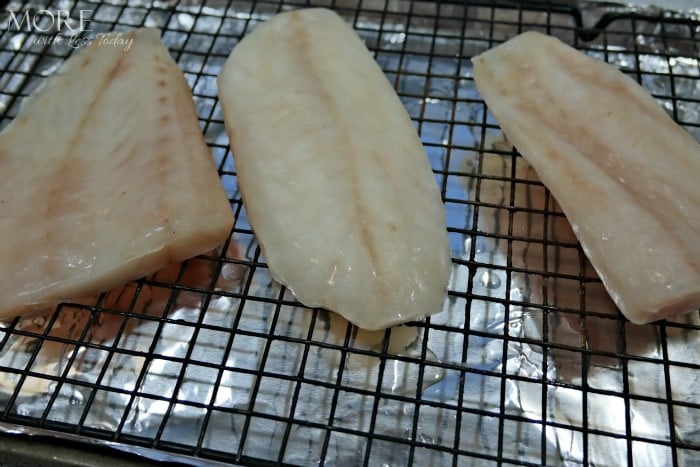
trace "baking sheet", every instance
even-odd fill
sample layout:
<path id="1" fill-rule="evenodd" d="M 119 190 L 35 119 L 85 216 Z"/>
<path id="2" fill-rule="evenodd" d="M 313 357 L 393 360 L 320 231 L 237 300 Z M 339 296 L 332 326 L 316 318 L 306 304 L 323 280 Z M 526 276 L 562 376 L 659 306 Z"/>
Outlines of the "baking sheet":
<path id="1" fill-rule="evenodd" d="M 202 127 L 238 216 L 230 247 L 95 299 L 89 306 L 65 304 L 44 316 L 8 324 L 0 330 L 0 406 L 3 422 L 14 421 L 25 434 L 35 427 L 146 449 L 150 458 L 170 459 L 174 451 L 220 460 L 270 460 L 302 465 L 448 465 L 482 465 L 495 460 L 553 465 L 691 465 L 700 463 L 700 415 L 697 362 L 700 320 L 697 312 L 660 325 L 634 326 L 621 318 L 583 254 L 559 208 L 521 157 L 517 156 L 482 103 L 472 80 L 470 57 L 526 28 L 546 31 L 620 67 L 642 82 L 674 117 L 700 141 L 700 78 L 696 39 L 681 26 L 661 30 L 655 22 L 621 20 L 589 43 L 575 37 L 575 20 L 570 13 L 410 2 L 338 2 L 334 6 L 362 35 L 415 120 L 444 198 L 453 259 L 450 294 L 441 312 L 427 320 L 383 332 L 360 331 L 332 313 L 304 308 L 269 276 L 242 207 L 215 87 L 216 74 L 239 37 L 275 12 L 298 5 L 269 2 L 206 3 L 202 4 L 53 2 L 51 7 L 92 10 L 93 34 L 145 25 L 159 28 L 192 87 Z M 22 98 L 58 67 L 77 43 L 48 44 L 34 33 L 5 33 L 0 38 L 0 107 L 5 125 L 17 112 Z M 222 267 L 215 290 L 209 290 L 213 263 Z M 44 4 L 11 1 L 10 8 L 45 8 Z"/>

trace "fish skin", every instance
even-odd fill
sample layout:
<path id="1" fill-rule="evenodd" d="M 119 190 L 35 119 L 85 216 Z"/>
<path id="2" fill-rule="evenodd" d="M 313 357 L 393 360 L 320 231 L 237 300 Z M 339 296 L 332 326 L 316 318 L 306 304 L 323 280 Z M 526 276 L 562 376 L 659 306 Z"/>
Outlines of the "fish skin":
<path id="1" fill-rule="evenodd" d="M 361 39 L 337 14 L 325 9 L 306 9 L 279 14 L 256 28 L 235 47 L 218 78 L 219 93 L 246 212 L 274 279 L 289 287 L 303 304 L 335 311 L 362 329 L 377 330 L 442 311 L 451 267 L 444 207 L 422 144 L 402 103 Z"/>
<path id="2" fill-rule="evenodd" d="M 642 324 L 696 309 L 700 306 L 700 176 L 700 145 L 670 118 L 646 90 L 614 67 L 575 50 L 557 39 L 533 31 L 522 34 L 474 58 L 474 77 L 478 89 L 508 138 L 535 169 L 538 175 L 560 204 L 586 254 L 621 312 L 633 323 Z"/>
<path id="3" fill-rule="evenodd" d="M 233 214 L 200 129 L 189 86 L 155 29 L 144 28 L 120 34 L 123 40 L 134 40 L 129 50 L 109 44 L 109 35 L 73 55 L 25 102 L 16 118 L 0 134 L 0 261 L 5 271 L 0 282 L 0 317 L 5 319 L 111 289 L 217 247 L 227 239 L 233 224 Z"/>

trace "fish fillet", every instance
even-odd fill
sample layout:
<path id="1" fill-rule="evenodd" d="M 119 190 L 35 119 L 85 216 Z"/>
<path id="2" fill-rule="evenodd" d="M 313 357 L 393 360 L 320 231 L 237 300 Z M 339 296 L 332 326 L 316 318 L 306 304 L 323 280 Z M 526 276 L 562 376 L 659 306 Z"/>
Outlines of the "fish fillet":
<path id="1" fill-rule="evenodd" d="M 326 9 L 308 9 L 279 14 L 257 28 L 234 48 L 217 82 L 246 212 L 274 278 L 289 287 L 303 304 L 333 310 L 361 328 L 376 330 L 438 312 L 442 308 L 450 272 L 450 259 L 444 209 L 427 157 L 411 121 L 398 96 L 359 37 L 338 15 Z"/>
<path id="2" fill-rule="evenodd" d="M 620 311 L 632 322 L 642 324 L 699 308 L 700 301 L 700 146 L 689 134 L 676 124 L 641 86 L 610 65 L 585 55 L 555 39 L 535 32 L 527 32 L 474 58 L 474 76 L 478 89 L 506 135 L 535 169 L 540 178 L 556 198 L 570 222 L 584 250 Z"/>
<path id="3" fill-rule="evenodd" d="M 160 40 L 157 30 L 141 29 L 127 33 L 123 40 L 133 39 L 131 48 L 115 47 L 108 36 L 70 57 L 23 106 L 20 112 L 0 135 L 0 261 L 3 266 L 0 282 L 0 317 L 5 318 L 104 291 L 211 249 L 225 241 L 233 224 L 233 214 L 200 130 L 188 83 Z"/>

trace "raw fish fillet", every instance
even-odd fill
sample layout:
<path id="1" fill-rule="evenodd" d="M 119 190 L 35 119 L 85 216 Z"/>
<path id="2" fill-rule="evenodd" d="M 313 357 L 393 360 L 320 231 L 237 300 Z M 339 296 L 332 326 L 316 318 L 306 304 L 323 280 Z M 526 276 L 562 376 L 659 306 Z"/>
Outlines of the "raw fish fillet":
<path id="1" fill-rule="evenodd" d="M 361 328 L 376 330 L 441 311 L 451 268 L 444 207 L 424 150 L 405 108 L 360 38 L 338 15 L 326 9 L 308 9 L 279 14 L 257 28 L 234 48 L 217 82 L 246 212 L 274 278 L 291 288 L 302 304 L 333 310 Z"/>
<path id="2" fill-rule="evenodd" d="M 187 81 L 161 42 L 157 30 L 143 29 L 127 33 L 123 40 L 133 39 L 130 48 L 116 46 L 106 38 L 73 55 L 23 106 L 19 114 L 0 135 L 0 262 L 3 272 L 0 281 L 0 317 L 5 318 L 104 291 L 209 250 L 225 241 L 233 224 L 233 215 L 198 124 L 198 120 Z"/>
<path id="3" fill-rule="evenodd" d="M 700 302 L 700 146 L 689 134 L 676 124 L 640 85 L 613 67 L 579 52 L 556 39 L 533 32 L 527 32 L 474 58 L 474 77 L 479 90 L 506 135 L 535 169 L 540 178 L 556 198 L 570 222 L 584 250 L 619 309 L 631 322 L 642 324 L 699 308 Z"/>

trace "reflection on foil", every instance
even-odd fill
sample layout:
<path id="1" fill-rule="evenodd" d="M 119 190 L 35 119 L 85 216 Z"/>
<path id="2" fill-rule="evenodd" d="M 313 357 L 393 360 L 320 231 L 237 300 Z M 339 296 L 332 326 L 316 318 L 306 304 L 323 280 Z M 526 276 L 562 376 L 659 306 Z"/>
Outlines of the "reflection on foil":
<path id="1" fill-rule="evenodd" d="M 182 263 L 173 264 L 150 277 L 143 283 L 134 282 L 108 292 L 101 297 L 88 297 L 75 301 L 75 305 L 63 304 L 57 313 L 52 309 L 18 321 L 12 328 L 22 333 L 11 338 L 5 351 L 0 355 L 0 365 L 19 369 L 30 365 L 33 372 L 42 375 L 81 379 L 102 368 L 110 357 L 106 352 L 96 350 L 88 344 L 103 346 L 123 346 L 155 326 L 155 320 L 137 319 L 141 317 L 159 318 L 165 316 L 174 319 L 185 314 L 200 314 L 205 294 L 196 290 L 210 290 L 216 263 L 209 259 L 195 258 Z M 56 384 L 53 380 L 30 376 L 26 378 L 14 373 L 4 372 L 0 374 L 0 389 L 11 395 L 20 386 L 18 394 L 23 397 L 42 395 L 53 390 Z M 238 273 L 219 274 L 214 289 L 229 290 L 243 278 L 240 266 L 232 265 L 238 268 Z M 126 354 L 117 366 L 122 370 L 126 364 L 134 378 L 143 369 L 144 357 Z M 226 254 L 228 258 L 239 258 L 236 244 L 232 239 Z M 71 403 L 79 403 L 83 397 L 78 391 L 70 396 Z M 94 312 L 89 308 L 97 303 L 104 311 Z M 173 336 L 173 341 L 182 346 L 182 336 Z M 132 349 L 144 352 L 149 350 L 135 345 Z M 182 290 L 173 289 L 167 284 L 174 284 Z M 22 409 L 29 416 L 29 409 Z M 75 345 L 76 341 L 86 345 Z M 210 306 L 216 301 L 211 299 Z"/>
<path id="2" fill-rule="evenodd" d="M 564 462 L 577 464 L 585 457 L 594 465 L 624 465 L 628 459 L 625 445 L 626 425 L 631 425 L 632 435 L 654 439 L 668 439 L 669 413 L 665 404 L 664 373 L 658 368 L 663 359 L 661 348 L 663 340 L 669 351 L 685 362 L 694 359 L 700 336 L 687 329 L 668 327 L 664 339 L 652 326 L 640 326 L 604 318 L 618 313 L 589 263 L 578 247 L 571 227 L 563 216 L 548 214 L 561 212 L 554 199 L 545 192 L 534 171 L 522 158 L 513 156 L 505 140 L 498 137 L 488 137 L 481 158 L 475 152 L 464 159 L 465 168 L 486 177 L 480 180 L 480 201 L 488 205 L 518 207 L 511 222 L 508 208 L 482 209 L 477 230 L 496 235 L 500 238 L 483 240 L 490 247 L 476 249 L 475 260 L 495 265 L 505 265 L 510 257 L 510 267 L 526 272 L 511 272 L 509 291 L 503 282 L 494 287 L 493 271 L 486 268 L 476 282 L 485 296 L 503 298 L 507 293 L 512 303 L 507 322 L 491 324 L 488 329 L 502 333 L 507 326 L 507 336 L 523 340 L 509 341 L 504 367 L 496 367 L 506 374 L 527 377 L 530 381 L 507 380 L 506 402 L 525 417 L 557 424 L 543 427 L 545 437 Z M 675 437 L 698 439 L 697 414 L 681 406 L 674 408 Z M 635 452 L 635 465 L 666 465 L 669 454 L 668 449 L 660 445 L 646 444 Z M 688 400 L 694 392 L 687 384 L 673 385 L 672 400 Z M 659 403 L 632 398 L 627 408 L 622 398 L 626 383 L 631 394 L 659 398 Z M 613 435 L 592 437 L 581 431 L 558 426 L 588 426 Z M 696 326 L 700 323 L 697 313 L 671 320 Z M 502 342 L 492 341 L 484 346 L 499 353 Z M 531 383 L 533 379 L 560 383 L 552 386 Z M 626 361 L 616 356 L 626 354 L 640 358 Z M 595 351 L 591 357 L 578 349 Z M 593 311 L 594 315 L 583 315 L 582 309 Z M 577 278 L 581 270 L 584 277 L 583 285 Z M 693 374 L 688 381 L 697 382 L 698 376 Z M 626 342 L 619 342 L 619 335 L 627 336 Z M 546 277 L 540 271 L 555 274 Z M 468 188 L 475 189 L 472 179 Z M 584 286 L 585 296 L 578 293 Z M 556 346 L 544 346 L 544 341 Z"/>

